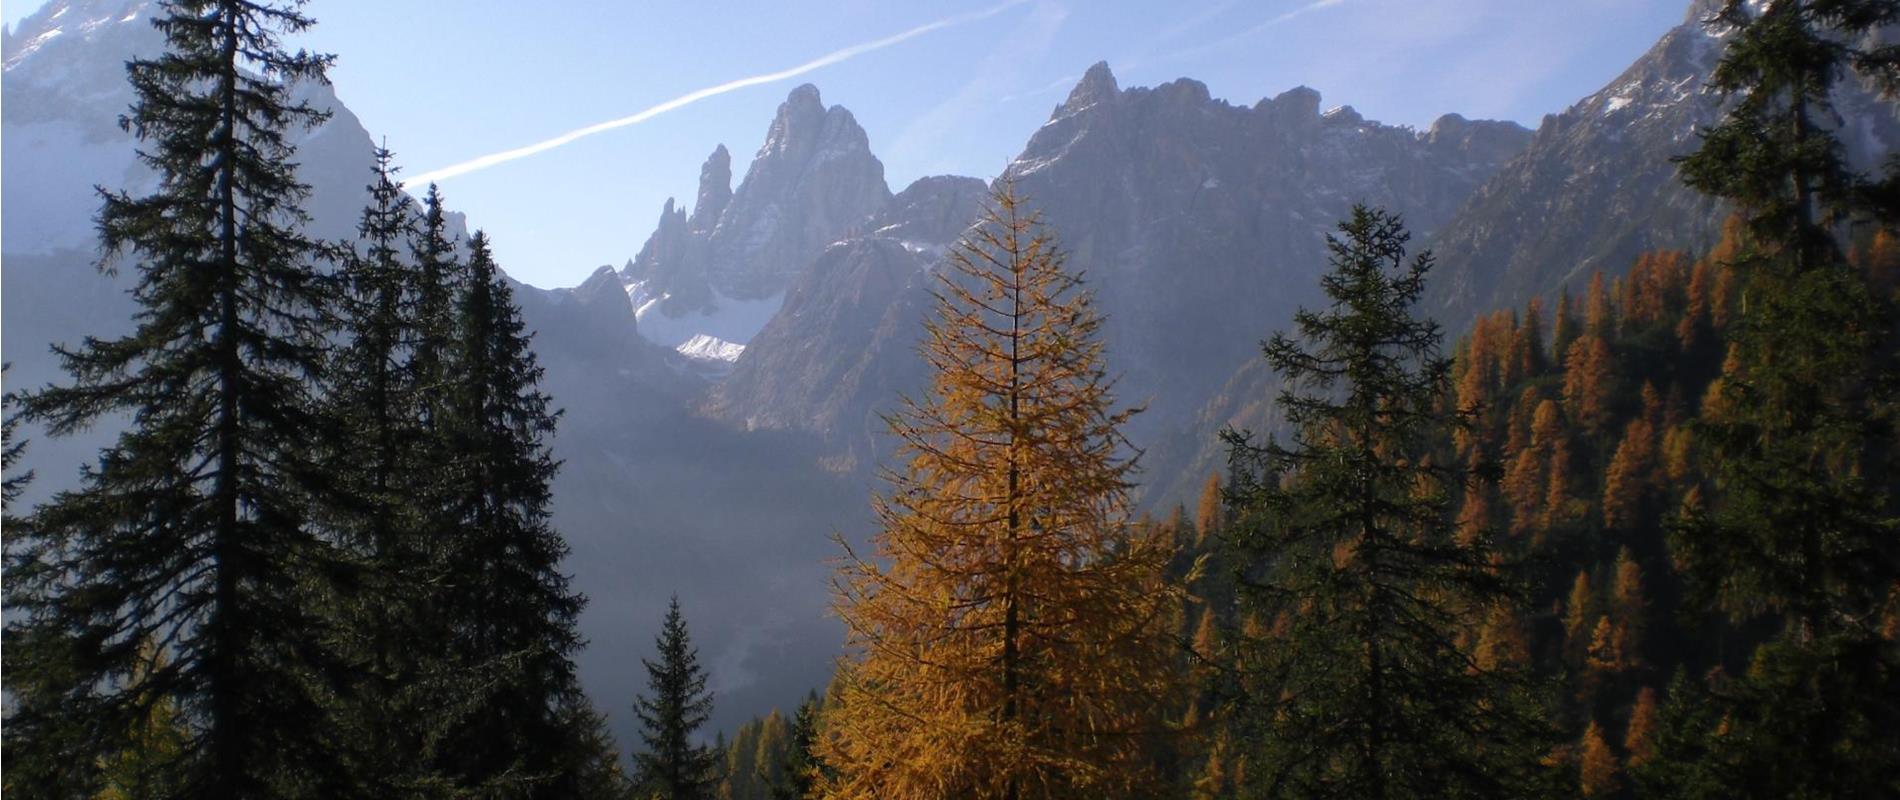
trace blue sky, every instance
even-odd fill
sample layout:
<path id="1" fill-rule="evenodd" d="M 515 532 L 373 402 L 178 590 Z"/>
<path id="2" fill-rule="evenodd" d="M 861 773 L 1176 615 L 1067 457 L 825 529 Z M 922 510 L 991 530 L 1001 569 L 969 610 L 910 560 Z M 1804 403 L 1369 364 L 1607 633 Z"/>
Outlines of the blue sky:
<path id="1" fill-rule="evenodd" d="M 826 103 L 848 106 L 865 127 L 894 191 L 921 176 L 949 172 L 989 178 L 1001 170 L 1090 63 L 1107 60 L 1123 86 L 1156 84 L 1184 76 L 1205 82 L 1214 96 L 1245 105 L 1303 83 L 1322 92 L 1324 105 L 1350 104 L 1370 119 L 1422 127 L 1444 112 L 1515 120 L 1528 126 L 1603 86 L 1684 16 L 1688 0 L 1172 0 L 1044 0 L 932 2 L 705 2 L 460 0 L 314 0 L 307 8 L 320 25 L 294 43 L 338 55 L 332 78 L 341 97 L 413 176 L 629 115 L 697 90 L 800 65 L 838 51 L 953 18 L 992 14 L 927 31 L 781 81 L 741 88 L 521 159 L 443 180 L 448 202 L 492 235 L 499 259 L 512 274 L 541 287 L 573 285 L 601 264 L 620 264 L 636 253 L 669 195 L 691 203 L 700 163 L 717 143 L 733 150 L 736 185 L 785 93 L 803 81 L 819 85 Z M 8 0 L 0 10 L 11 24 L 41 5 L 34 0 Z"/>

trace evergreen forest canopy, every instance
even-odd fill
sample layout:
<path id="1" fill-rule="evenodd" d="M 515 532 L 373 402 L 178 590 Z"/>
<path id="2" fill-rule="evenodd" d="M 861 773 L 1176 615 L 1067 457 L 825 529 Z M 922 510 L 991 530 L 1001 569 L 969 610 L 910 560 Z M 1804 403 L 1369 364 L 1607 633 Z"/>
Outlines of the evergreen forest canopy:
<path id="1" fill-rule="evenodd" d="M 1139 410 L 1117 402 L 1093 295 L 1052 230 L 1006 179 L 942 267 L 920 350 L 931 383 L 885 420 L 900 447 L 871 500 L 880 528 L 864 549 L 840 541 L 833 605 L 848 634 L 836 677 L 786 716 L 774 712 L 709 745 L 704 729 L 714 698 L 678 601 L 671 604 L 634 708 L 643 732 L 625 759 L 574 676 L 582 598 L 561 569 L 568 548 L 550 521 L 554 409 L 527 329 L 483 232 L 454 238 L 436 187 L 412 200 L 389 150 L 379 148 L 354 241 L 308 239 L 292 135 L 323 120 L 289 89 L 323 77 L 332 60 L 285 44 L 314 23 L 297 1 L 169 0 L 156 20 L 166 52 L 126 66 L 137 100 L 123 120 L 160 182 L 149 195 L 101 192 L 100 243 L 137 274 L 133 332 L 59 350 L 68 380 L 8 396 L 5 453 L 6 792 L 25 798 L 557 797 L 562 798 L 934 798 L 1871 797 L 1900 795 L 1900 324 L 1900 162 L 1877 177 L 1852 170 L 1830 120 L 1831 90 L 1851 79 L 1900 93 L 1900 48 L 1884 43 L 1900 0 L 1730 0 L 1711 22 L 1734 30 L 1711 84 L 1732 108 L 1678 164 L 1682 182 L 1734 210 L 1721 242 L 1706 252 L 1646 253 L 1625 274 L 1487 316 L 1453 344 L 1418 305 L 1435 265 L 1391 212 L 1359 206 L 1330 239 L 1325 299 L 1263 345 L 1286 425 L 1272 432 L 1226 431 L 1230 468 L 1165 520 L 1133 514 L 1138 461 L 1120 429 Z M 61 436 L 110 416 L 131 424 L 66 493 L 21 512 L 20 418 Z"/>

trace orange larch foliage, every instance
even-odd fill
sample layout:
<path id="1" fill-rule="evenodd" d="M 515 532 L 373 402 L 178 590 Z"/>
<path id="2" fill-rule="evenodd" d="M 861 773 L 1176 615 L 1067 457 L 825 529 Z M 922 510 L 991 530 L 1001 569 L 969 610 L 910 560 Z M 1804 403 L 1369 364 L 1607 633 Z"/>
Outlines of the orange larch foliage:
<path id="1" fill-rule="evenodd" d="M 1640 415 L 1630 421 L 1605 473 L 1602 501 L 1603 519 L 1605 526 L 1613 529 L 1630 527 L 1636 524 L 1638 511 L 1651 483 L 1651 475 L 1655 467 L 1656 436 L 1653 423 Z"/>
<path id="2" fill-rule="evenodd" d="M 1598 724 L 1593 720 L 1588 725 L 1580 743 L 1579 762 L 1580 790 L 1585 797 L 1604 797 L 1615 793 L 1619 785 L 1619 769 L 1616 756 L 1605 739 Z"/>
<path id="3" fill-rule="evenodd" d="M 1550 531 L 1580 518 L 1587 512 L 1587 504 L 1575 496 L 1572 488 L 1571 471 L 1572 455 L 1568 436 L 1560 434 L 1550 444 L 1547 474 L 1547 486 L 1544 504 L 1544 531 Z"/>
<path id="4" fill-rule="evenodd" d="M 1492 671 L 1502 668 L 1519 668 L 1530 666 L 1530 633 L 1524 620 L 1511 609 L 1503 606 L 1493 606 L 1489 612 L 1474 649 L 1473 660 L 1479 671 Z"/>
<path id="5" fill-rule="evenodd" d="M 1164 578 L 1173 549 L 1155 531 L 1129 525 L 1126 496 L 1133 466 L 1119 428 L 1132 412 L 1114 409 L 1102 363 L 1101 320 L 1047 232 L 1005 183 L 982 222 L 959 245 L 939 277 L 938 304 L 921 349 L 932 372 L 930 391 L 889 419 L 906 463 L 888 474 L 889 488 L 873 501 L 880 524 L 869 559 L 848 550 L 833 584 L 852 659 L 840 666 L 838 705 L 828 713 L 816 749 L 832 771 L 821 791 L 828 798 L 899 800 L 1153 795 L 1155 778 L 1146 745 L 1180 690 L 1168 628 L 1182 599 Z"/>
<path id="6" fill-rule="evenodd" d="M 1531 431 L 1533 418 L 1543 399 L 1536 386 L 1528 386 L 1520 393 L 1507 421 L 1505 453 L 1517 453 L 1531 446 Z"/>
<path id="7" fill-rule="evenodd" d="M 1639 692 L 1632 710 L 1624 741 L 1624 748 L 1628 756 L 1628 766 L 1633 768 L 1639 767 L 1655 756 L 1655 744 L 1659 723 L 1659 713 L 1655 689 L 1645 686 Z"/>
<path id="8" fill-rule="evenodd" d="M 1591 433 L 1600 433 L 1610 418 L 1610 404 L 1615 387 L 1614 365 L 1609 348 L 1603 336 L 1588 332 L 1575 341 L 1565 359 L 1566 368 L 1563 386 L 1563 397 L 1569 417 L 1585 431 Z"/>
<path id="9" fill-rule="evenodd" d="M 1589 648 L 1590 625 L 1598 615 L 1595 609 L 1595 597 L 1588 571 L 1584 569 L 1576 576 L 1564 607 L 1565 652 L 1575 663 L 1581 663 Z"/>
<path id="10" fill-rule="evenodd" d="M 1552 354 L 1561 367 L 1570 345 L 1579 333 L 1573 301 L 1567 287 L 1561 290 L 1553 317 L 1552 328 Z"/>
<path id="11" fill-rule="evenodd" d="M 1631 327 L 1651 324 L 1660 321 L 1684 304 L 1683 296 L 1689 270 L 1687 254 L 1681 251 L 1646 252 L 1638 258 L 1621 287 L 1620 315 L 1622 326 Z"/>
<path id="12" fill-rule="evenodd" d="M 1890 295 L 1900 288 L 1900 237 L 1891 229 L 1883 228 L 1876 231 L 1858 262 L 1867 276 L 1870 285 L 1881 295 Z"/>
<path id="13" fill-rule="evenodd" d="M 1606 338 L 1612 335 L 1615 321 L 1615 311 L 1612 305 L 1610 290 L 1606 287 L 1603 272 L 1593 273 L 1586 297 L 1585 308 L 1584 333 L 1597 337 Z"/>
<path id="14" fill-rule="evenodd" d="M 1598 675 L 1619 672 L 1625 667 L 1625 656 L 1616 644 L 1622 638 L 1618 631 L 1618 626 L 1608 615 L 1597 617 L 1596 624 L 1592 627 L 1585 661 L 1587 670 Z"/>
<path id="15" fill-rule="evenodd" d="M 1512 344 L 1513 373 L 1520 379 L 1534 377 L 1544 372 L 1546 359 L 1543 329 L 1545 311 L 1541 298 L 1534 297 L 1528 302 L 1523 316 L 1515 328 Z"/>
<path id="16" fill-rule="evenodd" d="M 1197 545 L 1203 549 L 1210 547 L 1218 538 L 1222 525 L 1223 506 L 1219 473 L 1209 474 L 1203 485 L 1197 505 L 1195 526 L 1198 538 Z"/>

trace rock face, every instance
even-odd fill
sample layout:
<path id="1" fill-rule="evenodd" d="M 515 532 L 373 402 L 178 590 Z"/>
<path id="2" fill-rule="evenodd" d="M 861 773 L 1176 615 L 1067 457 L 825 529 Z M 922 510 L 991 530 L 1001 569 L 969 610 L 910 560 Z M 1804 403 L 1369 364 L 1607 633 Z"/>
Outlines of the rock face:
<path id="1" fill-rule="evenodd" d="M 1130 432 L 1137 446 L 1148 448 L 1182 426 L 1236 368 L 1257 353 L 1258 341 L 1316 292 L 1316 277 L 1324 266 L 1324 235 L 1355 201 L 1379 204 L 1405 213 L 1416 230 L 1441 227 L 1475 187 L 1523 148 L 1530 134 L 1516 125 L 1448 117 L 1426 133 L 1366 121 L 1348 108 L 1321 113 L 1318 93 L 1302 87 L 1247 108 L 1213 99 L 1198 81 L 1181 80 L 1153 88 L 1121 89 L 1105 64 L 1091 69 L 1029 142 L 1005 175 L 1054 228 L 1106 312 L 1110 367 L 1124 375 L 1119 394 L 1126 403 L 1148 405 Z M 917 257 L 929 250 L 873 242 L 835 246 L 819 259 L 802 291 L 809 296 L 848 294 L 856 305 L 813 312 L 807 298 L 785 310 L 746 352 L 708 406 L 714 413 L 753 427 L 789 427 L 823 433 L 861 464 L 873 453 L 878 412 L 889 410 L 898 394 L 921 389 L 914 346 L 930 299 Z M 871 231 L 923 230 L 919 221 L 869 222 Z M 925 206 L 921 185 L 900 195 L 893 205 Z M 939 228 L 930 238 L 949 241 L 967 220 Z M 892 276 L 906 269 L 917 275 L 898 288 Z M 864 305 L 875 299 L 885 304 L 879 314 Z M 814 365 L 821 356 L 844 364 Z"/>
<path id="2" fill-rule="evenodd" d="M 690 217 L 669 200 L 653 235 L 621 275 L 643 320 L 655 313 L 668 319 L 647 325 L 651 339 L 672 348 L 703 334 L 742 346 L 762 326 L 786 291 L 825 246 L 844 237 L 892 200 L 881 163 L 871 153 L 867 136 L 847 108 L 824 105 L 816 88 L 808 84 L 793 89 L 778 110 L 764 142 L 737 190 L 731 190 L 730 156 L 722 144 L 703 165 L 698 196 Z"/>
<path id="3" fill-rule="evenodd" d="M 739 421 L 746 429 L 806 429 L 841 442 L 844 455 L 869 453 L 882 430 L 871 409 L 889 399 L 882 394 L 891 387 L 916 385 L 922 371 L 908 345 L 930 277 L 927 269 L 976 217 L 987 188 L 976 178 L 937 176 L 919 179 L 861 227 L 870 232 L 828 246 L 792 286 L 781 309 L 747 347 L 729 376 L 714 388 L 705 408 L 714 415 Z"/>
<path id="4" fill-rule="evenodd" d="M 1484 185 L 1432 243 L 1442 266 L 1434 285 L 1431 308 L 1456 332 L 1478 314 L 1500 307 L 1519 307 L 1533 295 L 1551 295 L 1566 285 L 1578 291 L 1595 270 L 1620 274 L 1645 250 L 1706 247 L 1714 242 L 1727 211 L 1681 184 L 1671 159 L 1692 152 L 1698 145 L 1697 130 L 1718 122 L 1725 109 L 1722 97 L 1704 88 L 1730 32 L 1703 24 L 1721 4 L 1718 0 L 1696 0 L 1683 21 L 1611 83 L 1561 113 L 1545 117 L 1526 152 Z M 1864 168 L 1875 166 L 1900 142 L 1900 122 L 1894 104 L 1879 102 L 1866 86 L 1849 85 L 1834 98 L 1849 158 Z"/>

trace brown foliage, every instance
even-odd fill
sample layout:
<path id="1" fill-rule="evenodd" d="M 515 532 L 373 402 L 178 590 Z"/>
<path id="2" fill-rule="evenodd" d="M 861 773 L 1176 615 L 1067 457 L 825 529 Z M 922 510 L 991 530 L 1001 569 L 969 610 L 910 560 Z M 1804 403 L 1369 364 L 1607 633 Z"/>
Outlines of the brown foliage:
<path id="1" fill-rule="evenodd" d="M 1114 410 L 1102 365 L 1101 321 L 1050 236 L 1005 183 L 984 221 L 968 235 L 941 273 L 937 307 L 922 349 L 932 374 L 930 391 L 889 420 L 907 463 L 886 475 L 891 488 L 874 498 L 881 529 L 873 538 L 874 559 L 847 553 L 836 579 L 836 606 L 856 658 L 841 667 L 839 704 L 830 712 L 817 750 L 836 773 L 823 788 L 828 798 L 1034 798 L 1151 795 L 1149 744 L 1178 685 L 1167 627 L 1181 598 L 1165 581 L 1169 543 L 1128 524 L 1126 495 L 1132 464 L 1119 427 L 1132 412 Z"/>
<path id="2" fill-rule="evenodd" d="M 1593 720 L 1587 727 L 1580 744 L 1579 767 L 1581 793 L 1586 797 L 1603 797 L 1615 793 L 1619 784 L 1619 770 L 1616 756 L 1605 739 L 1599 726 Z"/>

